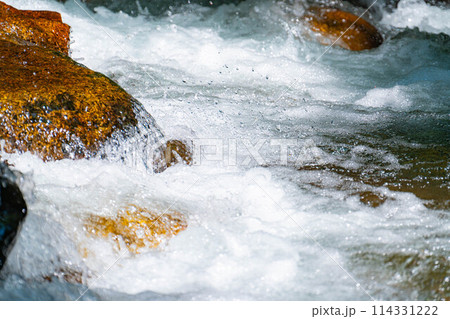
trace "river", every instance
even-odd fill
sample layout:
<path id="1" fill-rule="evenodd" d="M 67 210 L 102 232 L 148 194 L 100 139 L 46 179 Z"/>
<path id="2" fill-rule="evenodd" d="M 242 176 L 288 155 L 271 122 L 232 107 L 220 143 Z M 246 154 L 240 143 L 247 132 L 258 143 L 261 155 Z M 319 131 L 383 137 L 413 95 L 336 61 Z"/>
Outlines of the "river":
<path id="1" fill-rule="evenodd" d="M 194 165 L 176 165 L 157 175 L 145 169 L 136 158 L 122 162 L 94 159 L 45 162 L 30 154 L 1 154 L 24 175 L 23 189 L 30 211 L 0 282 L 0 299 L 73 300 L 149 299 L 154 300 L 437 300 L 450 298 L 450 164 L 450 10 L 416 1 L 401 0 L 397 8 L 387 8 L 382 0 L 368 13 L 383 36 L 384 44 L 370 51 L 355 52 L 323 46 L 305 36 L 297 19 L 307 1 L 245 1 L 217 6 L 177 5 L 152 12 L 145 1 L 123 12 L 112 8 L 94 7 L 70 0 L 64 4 L 49 0 L 5 0 L 20 9 L 61 11 L 63 21 L 71 26 L 71 58 L 110 77 L 141 102 L 168 138 L 193 141 Z M 113 241 L 87 236 L 80 218 L 86 214 L 112 214 L 122 204 L 175 209 L 187 216 L 188 228 L 158 247 L 136 255 L 116 250 Z M 69 279 L 81 275 L 83 285 Z M 365 9 L 345 5 L 359 14 Z M 59 275 L 62 270 L 67 272 L 65 281 Z"/>

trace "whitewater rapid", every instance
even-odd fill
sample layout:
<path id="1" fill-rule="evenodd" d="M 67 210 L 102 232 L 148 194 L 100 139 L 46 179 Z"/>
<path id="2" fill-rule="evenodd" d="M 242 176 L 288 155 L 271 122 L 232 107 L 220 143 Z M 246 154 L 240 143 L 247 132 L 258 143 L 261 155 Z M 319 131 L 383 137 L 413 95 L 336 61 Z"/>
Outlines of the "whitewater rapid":
<path id="1" fill-rule="evenodd" d="M 194 141 L 206 152 L 193 166 L 177 165 L 157 175 L 140 167 L 98 159 L 45 162 L 30 154 L 1 154 L 25 175 L 24 189 L 29 208 L 29 215 L 16 245 L 9 258 L 0 292 L 0 299 L 76 299 L 90 286 L 83 299 L 304 300 L 436 299 L 449 295 L 449 207 L 428 208 L 425 201 L 411 192 L 401 192 L 322 169 L 305 169 L 313 166 L 330 167 L 334 165 L 371 172 L 381 170 L 394 174 L 408 166 L 392 148 L 421 148 L 417 131 L 431 126 L 429 135 L 448 150 L 450 62 L 449 58 L 450 10 L 402 0 L 396 11 L 386 11 L 376 25 L 384 35 L 385 43 L 375 50 L 357 53 L 335 48 L 329 49 L 301 36 L 301 26 L 294 23 L 290 15 L 298 9 L 276 1 L 249 1 L 212 8 L 190 5 L 168 15 L 154 16 L 143 13 L 136 16 L 99 7 L 93 12 L 71 0 L 64 4 L 49 0 L 5 0 L 20 9 L 61 11 L 63 21 L 71 26 L 71 57 L 90 68 L 106 74 L 141 102 L 162 129 L 166 137 Z M 170 207 L 186 215 L 189 227 L 156 249 L 137 255 L 117 251 L 112 241 L 87 236 L 80 219 L 87 214 L 110 216 L 125 203 L 163 210 Z M 55 280 L 48 282 L 41 278 L 57 273 L 62 269 L 71 269 L 82 274 L 84 285 Z M 388 199 L 379 207 L 371 207 L 361 202 L 358 193 L 375 192 Z M 449 163 L 438 178 L 444 190 L 449 188 Z M 279 141 L 288 141 L 291 145 L 283 163 Z M 400 132 L 398 137 L 382 139 L 382 132 Z M 259 159 L 248 149 L 260 142 Z M 213 157 L 216 147 L 224 152 Z"/>

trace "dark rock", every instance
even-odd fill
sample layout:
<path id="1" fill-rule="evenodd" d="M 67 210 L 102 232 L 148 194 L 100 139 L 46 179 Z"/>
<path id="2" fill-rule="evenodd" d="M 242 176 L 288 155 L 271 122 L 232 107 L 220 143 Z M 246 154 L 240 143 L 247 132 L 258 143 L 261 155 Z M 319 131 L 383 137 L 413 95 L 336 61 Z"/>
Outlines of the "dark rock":
<path id="1" fill-rule="evenodd" d="M 238 4 L 244 0 L 189 0 L 191 1 L 183 0 L 140 0 L 139 2 L 126 0 L 82 0 L 88 7 L 92 9 L 96 7 L 103 6 L 113 11 L 122 11 L 132 15 L 136 15 L 140 13 L 147 12 L 153 15 L 163 15 L 170 11 L 177 11 L 180 7 L 188 5 L 198 5 L 210 7 L 217 7 L 224 4 Z M 61 0 L 58 1 L 65 2 Z"/>
<path id="2" fill-rule="evenodd" d="M 0 270 L 4 266 L 7 257 L 15 242 L 15 240 L 27 213 L 27 207 L 22 194 L 16 182 L 17 178 L 13 172 L 5 163 L 1 162 L 0 165 Z"/>
<path id="3" fill-rule="evenodd" d="M 449 8 L 450 6 L 450 0 L 425 0 L 425 2 L 431 5 L 445 8 Z"/>

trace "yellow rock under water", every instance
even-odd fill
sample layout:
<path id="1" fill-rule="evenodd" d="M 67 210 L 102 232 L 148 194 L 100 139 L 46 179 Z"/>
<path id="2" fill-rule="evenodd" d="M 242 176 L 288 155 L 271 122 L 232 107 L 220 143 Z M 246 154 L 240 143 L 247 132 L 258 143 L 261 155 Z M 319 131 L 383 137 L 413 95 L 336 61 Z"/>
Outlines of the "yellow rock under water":
<path id="1" fill-rule="evenodd" d="M 357 51 L 365 50 L 375 48 L 383 43 L 383 39 L 381 35 L 375 27 L 365 20 L 353 14 L 333 8 L 325 7 L 312 7 L 308 9 L 303 17 L 306 23 L 312 31 L 320 35 L 316 38 L 321 44 L 328 45 L 334 44 L 348 50 Z"/>
<path id="2" fill-rule="evenodd" d="M 155 248 L 164 241 L 176 235 L 181 231 L 187 228 L 187 222 L 184 216 L 180 213 L 173 211 L 168 211 L 157 213 L 141 207 L 132 205 L 120 210 L 115 217 L 95 216 L 91 216 L 84 220 L 85 230 L 91 235 L 104 238 L 112 238 L 120 245 L 121 240 L 123 241 L 130 252 L 139 253 L 142 248 Z"/>

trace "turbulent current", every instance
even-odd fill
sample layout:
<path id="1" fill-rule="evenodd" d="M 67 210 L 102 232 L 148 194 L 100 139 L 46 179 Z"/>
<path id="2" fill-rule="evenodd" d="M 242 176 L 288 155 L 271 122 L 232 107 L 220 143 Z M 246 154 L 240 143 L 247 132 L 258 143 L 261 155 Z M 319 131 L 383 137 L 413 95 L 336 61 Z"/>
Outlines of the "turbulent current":
<path id="1" fill-rule="evenodd" d="M 97 159 L 45 162 L 29 154 L 1 154 L 23 174 L 22 188 L 28 204 L 28 217 L 0 278 L 0 299 L 69 300 L 149 299 L 160 300 L 291 300 L 450 299 L 450 184 L 450 9 L 443 5 L 432 6 L 422 1 L 402 0 L 394 7 L 381 0 L 365 14 L 383 35 L 384 43 L 374 50 L 357 52 L 323 46 L 305 35 L 300 17 L 308 1 L 238 1 L 211 6 L 181 1 L 152 10 L 151 1 L 129 1 L 129 7 L 101 6 L 109 1 L 93 1 L 89 7 L 79 1 L 69 0 L 64 3 L 48 0 L 5 0 L 19 9 L 59 11 L 64 22 L 71 26 L 71 57 L 90 68 L 108 75 L 143 104 L 167 137 L 189 141 L 194 153 L 194 165 L 176 165 L 157 175 L 132 160 L 120 162 Z M 89 237 L 80 221 L 86 214 L 110 215 L 124 204 L 177 210 L 186 216 L 188 228 L 155 249 L 148 249 L 136 255 L 117 248 L 113 240 Z M 333 4 L 359 15 L 366 9 L 336 0 Z"/>

